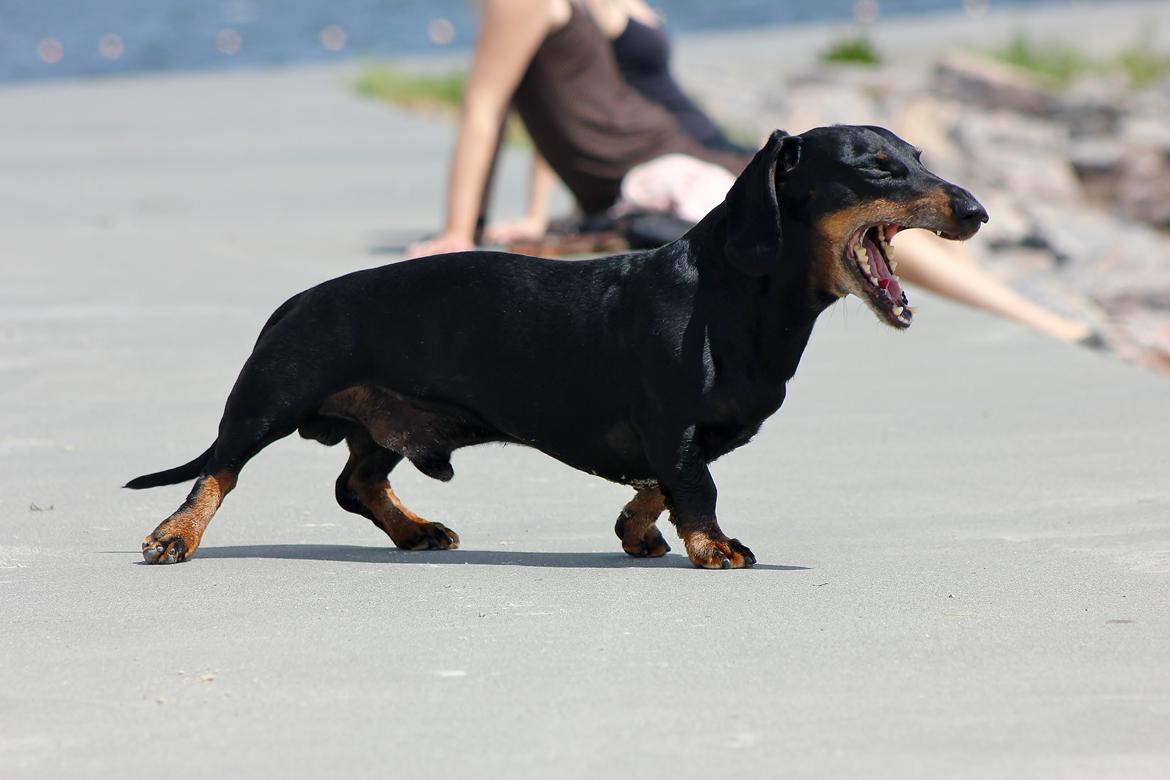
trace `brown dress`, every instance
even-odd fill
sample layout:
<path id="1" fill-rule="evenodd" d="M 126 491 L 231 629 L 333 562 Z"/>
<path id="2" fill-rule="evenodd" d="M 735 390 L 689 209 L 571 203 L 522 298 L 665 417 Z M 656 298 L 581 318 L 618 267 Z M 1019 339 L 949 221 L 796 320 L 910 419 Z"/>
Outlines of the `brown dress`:
<path id="1" fill-rule="evenodd" d="M 604 211 L 618 201 L 623 177 L 633 167 L 668 153 L 683 153 L 719 164 L 738 176 L 748 159 L 736 154 L 706 150 L 679 128 L 669 112 L 645 99 L 623 80 L 608 41 L 587 11 L 573 1 L 571 16 L 565 25 L 549 34 L 538 48 L 514 94 L 513 103 L 537 149 L 573 194 L 582 210 L 588 214 Z"/>

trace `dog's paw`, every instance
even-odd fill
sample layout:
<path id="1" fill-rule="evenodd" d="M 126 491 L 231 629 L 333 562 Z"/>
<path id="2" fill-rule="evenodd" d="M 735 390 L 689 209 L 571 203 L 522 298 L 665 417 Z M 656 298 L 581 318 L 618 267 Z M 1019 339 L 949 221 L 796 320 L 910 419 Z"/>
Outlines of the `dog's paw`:
<path id="1" fill-rule="evenodd" d="M 143 540 L 142 547 L 143 558 L 147 564 L 170 564 L 182 562 L 194 551 L 194 547 L 189 545 L 186 539 L 178 533 L 167 531 L 165 523 L 149 535 Z"/>
<path id="2" fill-rule="evenodd" d="M 684 539 L 688 556 L 693 565 L 699 568 L 714 569 L 749 568 L 757 562 L 753 553 L 736 538 L 713 538 L 705 534 L 694 534 Z"/>
<path id="3" fill-rule="evenodd" d="M 415 524 L 411 531 L 400 538 L 392 538 L 396 546 L 401 549 L 414 551 L 429 550 L 457 549 L 459 545 L 459 537 L 456 532 L 437 522 L 424 522 Z"/>
<path id="4" fill-rule="evenodd" d="M 632 557 L 661 557 L 670 551 L 670 547 L 655 524 L 658 515 L 661 509 L 652 507 L 646 511 L 638 511 L 636 499 L 619 514 L 615 526 L 615 533 L 621 541 L 623 550 Z"/>
<path id="5" fill-rule="evenodd" d="M 666 554 L 671 549 L 659 529 L 654 525 L 650 525 L 645 530 L 640 538 L 622 538 L 622 548 L 629 555 L 633 557 L 660 557 Z"/>

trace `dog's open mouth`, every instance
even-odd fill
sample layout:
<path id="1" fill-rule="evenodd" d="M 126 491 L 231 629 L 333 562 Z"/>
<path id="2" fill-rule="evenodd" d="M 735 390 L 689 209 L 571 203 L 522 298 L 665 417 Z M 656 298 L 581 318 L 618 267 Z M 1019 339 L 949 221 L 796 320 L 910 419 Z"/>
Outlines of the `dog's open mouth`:
<path id="1" fill-rule="evenodd" d="M 912 320 L 912 312 L 908 306 L 907 296 L 895 272 L 896 268 L 895 252 L 891 242 L 895 234 L 904 228 L 898 224 L 880 223 L 858 229 L 850 238 L 845 251 L 847 262 L 851 265 L 874 309 L 892 325 L 899 328 L 908 328 Z"/>

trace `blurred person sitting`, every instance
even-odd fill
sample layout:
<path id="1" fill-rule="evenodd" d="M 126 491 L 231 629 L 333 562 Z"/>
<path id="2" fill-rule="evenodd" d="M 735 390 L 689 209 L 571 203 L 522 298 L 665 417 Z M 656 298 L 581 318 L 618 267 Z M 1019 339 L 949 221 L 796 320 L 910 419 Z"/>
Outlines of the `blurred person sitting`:
<path id="1" fill-rule="evenodd" d="M 603 214 L 617 206 L 627 211 L 662 210 L 694 222 L 719 203 L 750 156 L 732 151 L 707 149 L 685 133 L 667 110 L 645 99 L 623 80 L 609 43 L 582 0 L 484 0 L 481 5 L 482 20 L 466 88 L 448 183 L 446 224 L 439 236 L 411 247 L 412 255 L 471 250 L 482 199 L 504 119 L 511 104 L 520 116 L 542 161 L 567 185 L 583 215 Z M 554 179 L 541 163 L 533 166 L 528 215 L 540 218 L 539 234 L 547 227 L 547 204 Z"/>
<path id="2" fill-rule="evenodd" d="M 535 145 L 526 213 L 521 219 L 487 227 L 483 239 L 492 245 L 542 238 L 548 229 L 548 205 L 557 176 L 567 185 L 583 215 L 660 210 L 691 224 L 720 202 L 751 154 L 729 142 L 708 117 L 680 90 L 669 71 L 669 43 L 659 17 L 640 0 L 483 0 L 481 26 L 470 71 L 448 183 L 446 224 L 441 235 L 410 247 L 413 256 L 472 249 L 486 185 L 509 104 L 515 107 Z M 1026 299 L 978 266 L 964 247 L 951 245 L 923 231 L 908 231 L 899 237 L 899 268 L 903 278 L 939 294 L 1008 318 L 1060 339 L 1095 344 L 1099 339 L 1087 325 L 1064 318 Z"/>
<path id="3" fill-rule="evenodd" d="M 660 106 L 670 114 L 678 128 L 706 149 L 726 153 L 750 160 L 756 150 L 732 142 L 712 119 L 682 90 L 670 71 L 671 43 L 661 16 L 640 0 L 584 0 L 584 6 L 608 41 L 623 81 L 648 101 Z M 489 225 L 482 236 L 486 243 L 505 245 L 517 242 L 541 241 L 550 225 L 548 206 L 557 176 L 538 151 L 534 149 L 528 204 L 525 215 L 515 220 Z M 608 220 L 587 216 L 583 219 L 566 218 L 559 221 L 561 229 L 608 224 Z"/>

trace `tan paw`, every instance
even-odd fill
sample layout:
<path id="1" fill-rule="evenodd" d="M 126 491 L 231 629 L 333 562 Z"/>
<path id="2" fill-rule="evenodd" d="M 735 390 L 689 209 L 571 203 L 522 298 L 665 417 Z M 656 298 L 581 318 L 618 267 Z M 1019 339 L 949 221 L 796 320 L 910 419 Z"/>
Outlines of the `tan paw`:
<path id="1" fill-rule="evenodd" d="M 693 565 L 700 568 L 713 569 L 749 568 L 757 562 L 752 551 L 736 539 L 723 537 L 715 538 L 703 532 L 698 532 L 687 536 L 684 540 L 688 556 Z"/>
<path id="2" fill-rule="evenodd" d="M 199 538 L 194 538 L 190 529 L 168 521 L 162 524 L 143 540 L 142 547 L 143 558 L 147 564 L 170 564 L 183 562 L 193 555 L 199 544 Z"/>
<path id="3" fill-rule="evenodd" d="M 459 545 L 459 538 L 458 534 L 440 523 L 427 521 L 415 524 L 403 534 L 390 536 L 397 547 L 404 550 L 418 551 L 425 550 L 457 549 Z"/>
<path id="4" fill-rule="evenodd" d="M 623 550 L 633 557 L 661 557 L 670 551 L 670 547 L 655 524 L 658 516 L 662 512 L 661 495 L 655 492 L 650 500 L 642 501 L 642 493 L 622 510 L 615 524 L 615 534 L 621 539 Z"/>
<path id="5" fill-rule="evenodd" d="M 660 557 L 665 555 L 671 548 L 659 530 L 654 524 L 645 528 L 640 537 L 631 534 L 622 536 L 622 548 L 629 555 L 633 557 Z"/>

